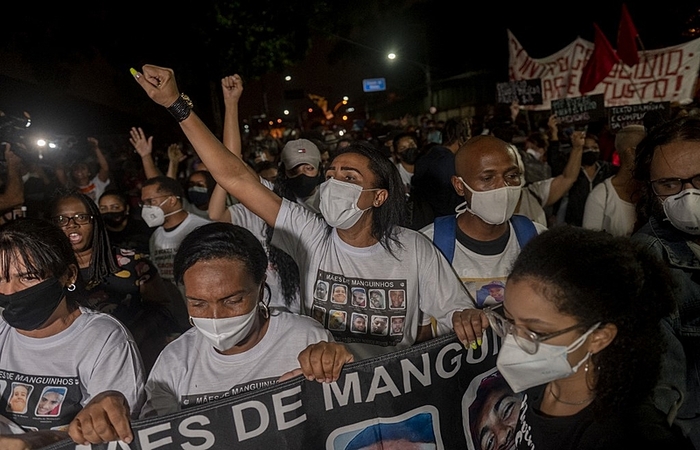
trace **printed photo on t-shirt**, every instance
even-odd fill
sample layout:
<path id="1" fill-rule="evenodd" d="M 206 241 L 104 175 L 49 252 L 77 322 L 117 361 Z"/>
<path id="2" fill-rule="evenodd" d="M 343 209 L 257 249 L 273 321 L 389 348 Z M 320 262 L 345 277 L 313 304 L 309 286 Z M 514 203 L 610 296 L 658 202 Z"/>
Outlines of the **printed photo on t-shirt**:
<path id="1" fill-rule="evenodd" d="M 388 333 L 388 316 L 374 316 L 373 314 L 371 324 L 371 334 L 376 335 L 386 336 Z"/>
<path id="2" fill-rule="evenodd" d="M 11 394 L 7 406 L 7 411 L 14 413 L 23 414 L 27 412 L 27 404 L 34 386 L 22 383 L 13 382 Z"/>
<path id="3" fill-rule="evenodd" d="M 386 305 L 385 299 L 385 295 L 384 290 L 372 289 L 369 291 L 370 301 L 370 307 L 374 309 L 385 309 Z"/>
<path id="4" fill-rule="evenodd" d="M 482 307 L 495 305 L 503 302 L 505 290 L 505 283 L 500 280 L 494 280 L 484 284 L 477 290 L 476 297 L 477 306 Z"/>
<path id="5" fill-rule="evenodd" d="M 350 331 L 354 333 L 358 333 L 365 334 L 367 333 L 367 321 L 368 319 L 366 314 L 352 313 L 351 318 L 351 326 Z"/>
<path id="6" fill-rule="evenodd" d="M 344 331 L 347 327 L 347 314 L 345 311 L 337 310 L 330 310 L 328 325 L 328 329 L 332 331 Z"/>
<path id="7" fill-rule="evenodd" d="M 362 308 L 366 307 L 367 301 L 366 292 L 364 288 L 352 288 L 352 306 Z"/>
<path id="8" fill-rule="evenodd" d="M 322 301 L 327 301 L 328 297 L 328 289 L 329 287 L 327 282 L 323 281 L 318 281 L 315 288 L 314 297 L 315 298 Z"/>
<path id="9" fill-rule="evenodd" d="M 331 302 L 337 304 L 347 304 L 347 286 L 342 284 L 334 284 L 332 289 Z"/>
<path id="10" fill-rule="evenodd" d="M 405 309 L 405 290 L 389 290 L 390 305 L 390 309 Z"/>
<path id="11" fill-rule="evenodd" d="M 405 317 L 403 316 L 396 316 L 391 318 L 391 330 L 390 334 L 394 336 L 403 334 L 405 322 Z"/>
<path id="12" fill-rule="evenodd" d="M 313 306 L 312 311 L 312 317 L 320 323 L 325 326 L 325 321 L 326 309 L 322 307 L 318 306 Z"/>
<path id="13" fill-rule="evenodd" d="M 44 388 L 36 408 L 35 413 L 38 416 L 59 416 L 61 408 L 67 389 L 64 387 L 49 386 Z"/>

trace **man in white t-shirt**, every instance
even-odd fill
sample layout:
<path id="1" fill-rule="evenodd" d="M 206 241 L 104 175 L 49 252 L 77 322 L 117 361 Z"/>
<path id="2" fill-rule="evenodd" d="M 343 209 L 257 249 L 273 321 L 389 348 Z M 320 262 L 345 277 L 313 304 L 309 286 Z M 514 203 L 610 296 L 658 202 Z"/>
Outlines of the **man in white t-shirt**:
<path id="1" fill-rule="evenodd" d="M 453 188 L 466 201 L 457 208 L 457 222 L 452 266 L 479 308 L 497 303 L 497 299 L 488 291 L 489 287 L 504 286 L 511 266 L 521 249 L 514 226 L 510 220 L 520 199 L 524 182 L 515 147 L 494 136 L 481 135 L 468 140 L 455 154 L 456 173 L 452 178 Z M 434 240 L 434 222 L 420 230 L 428 237 Z M 530 221 L 535 232 L 540 234 L 547 227 Z"/>
<path id="2" fill-rule="evenodd" d="M 150 239 L 149 244 L 151 260 L 158 269 L 161 276 L 164 280 L 173 281 L 173 259 L 180 244 L 187 234 L 197 227 L 212 221 L 189 213 L 183 207 L 184 190 L 177 180 L 164 176 L 157 176 L 149 179 L 142 185 L 141 196 L 142 217 L 148 226 L 152 228 L 157 227 Z"/>

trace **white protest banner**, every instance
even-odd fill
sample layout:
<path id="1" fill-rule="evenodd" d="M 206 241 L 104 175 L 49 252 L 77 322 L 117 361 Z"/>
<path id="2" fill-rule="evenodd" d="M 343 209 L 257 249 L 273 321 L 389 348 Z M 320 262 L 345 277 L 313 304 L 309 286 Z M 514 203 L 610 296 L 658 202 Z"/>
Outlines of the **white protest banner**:
<path id="1" fill-rule="evenodd" d="M 633 105 L 651 102 L 668 102 L 682 104 L 687 104 L 693 102 L 700 65 L 700 38 L 683 44 L 639 53 L 640 63 L 631 68 L 621 63 L 616 64 L 608 76 L 592 91 L 587 95 L 604 94 L 605 107 Z M 508 29 L 509 51 L 509 80 L 514 81 L 541 78 L 543 101 L 541 105 L 528 106 L 524 108 L 534 110 L 551 110 L 551 101 L 565 98 L 580 97 L 579 84 L 582 70 L 593 49 L 593 43 L 579 37 L 561 50 L 549 56 L 539 59 L 531 58 L 513 34 Z"/>

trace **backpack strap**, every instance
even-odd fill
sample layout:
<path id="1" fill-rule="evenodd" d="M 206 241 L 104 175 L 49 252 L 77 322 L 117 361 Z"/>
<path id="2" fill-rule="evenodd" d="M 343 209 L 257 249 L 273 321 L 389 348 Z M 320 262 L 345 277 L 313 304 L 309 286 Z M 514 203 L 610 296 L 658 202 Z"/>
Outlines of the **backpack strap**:
<path id="1" fill-rule="evenodd" d="M 532 220 L 524 215 L 514 214 L 510 220 L 512 224 L 516 234 L 520 247 L 523 248 L 527 242 L 538 234 L 535 226 Z"/>
<path id="2" fill-rule="evenodd" d="M 433 238 L 433 242 L 447 259 L 451 264 L 453 259 L 456 239 L 456 215 L 448 215 L 444 216 L 436 217 L 433 222 L 434 226 Z"/>

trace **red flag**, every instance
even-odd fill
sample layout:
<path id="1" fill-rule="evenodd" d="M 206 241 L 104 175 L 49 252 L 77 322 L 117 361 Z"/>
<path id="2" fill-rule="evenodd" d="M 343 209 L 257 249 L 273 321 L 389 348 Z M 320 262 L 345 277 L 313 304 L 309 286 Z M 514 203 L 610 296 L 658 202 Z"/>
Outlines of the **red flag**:
<path id="1" fill-rule="evenodd" d="M 638 37 L 638 33 L 625 4 L 623 2 L 622 7 L 622 11 L 617 38 L 617 53 L 619 57 L 626 65 L 631 67 L 635 65 L 639 62 L 639 58 L 636 40 Z"/>
<path id="2" fill-rule="evenodd" d="M 579 89 L 582 95 L 593 90 L 610 72 L 619 59 L 615 51 L 597 24 L 594 23 L 595 34 L 594 49 L 582 71 Z"/>

